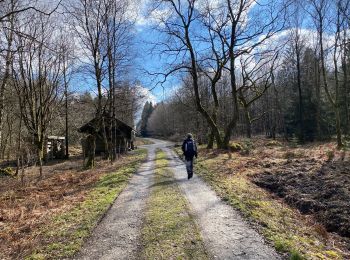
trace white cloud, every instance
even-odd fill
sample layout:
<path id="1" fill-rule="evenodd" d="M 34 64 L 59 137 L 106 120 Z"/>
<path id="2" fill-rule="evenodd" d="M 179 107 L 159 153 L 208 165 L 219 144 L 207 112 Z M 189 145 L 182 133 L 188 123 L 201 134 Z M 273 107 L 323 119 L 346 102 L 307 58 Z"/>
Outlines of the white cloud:
<path id="1" fill-rule="evenodd" d="M 154 10 L 150 12 L 147 14 L 141 14 L 135 23 L 139 26 L 150 26 L 164 23 L 161 21 L 164 21 L 168 19 L 170 17 L 171 13 L 170 9 L 165 9 L 161 10 Z"/>
<path id="2" fill-rule="evenodd" d="M 141 101 L 142 105 L 148 101 L 149 102 L 153 102 L 151 103 L 156 104 L 157 102 L 157 98 L 149 89 L 144 87 L 140 85 L 139 85 L 137 86 L 136 87 L 137 91 L 140 97 L 141 97 Z"/>

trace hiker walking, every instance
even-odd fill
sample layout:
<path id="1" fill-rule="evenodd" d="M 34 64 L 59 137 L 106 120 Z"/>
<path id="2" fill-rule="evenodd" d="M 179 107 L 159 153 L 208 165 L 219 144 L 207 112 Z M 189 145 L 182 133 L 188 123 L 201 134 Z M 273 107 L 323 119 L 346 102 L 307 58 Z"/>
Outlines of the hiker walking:
<path id="1" fill-rule="evenodd" d="M 193 161 L 194 155 L 197 159 L 197 147 L 192 135 L 191 133 L 187 134 L 187 139 L 185 139 L 182 145 L 182 150 L 185 157 L 186 168 L 188 175 L 188 179 L 191 179 L 193 175 Z"/>

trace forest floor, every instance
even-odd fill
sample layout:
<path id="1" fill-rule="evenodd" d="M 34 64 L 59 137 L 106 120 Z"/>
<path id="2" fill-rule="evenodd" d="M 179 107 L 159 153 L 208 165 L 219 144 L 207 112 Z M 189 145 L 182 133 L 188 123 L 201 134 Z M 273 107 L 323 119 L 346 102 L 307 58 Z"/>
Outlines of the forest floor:
<path id="1" fill-rule="evenodd" d="M 333 143 L 317 143 L 300 146 L 261 138 L 256 138 L 249 140 L 242 139 L 232 142 L 232 151 L 210 150 L 200 147 L 198 161 L 196 165 L 196 172 L 206 180 L 224 200 L 239 210 L 247 217 L 256 223 L 262 234 L 275 245 L 276 250 L 302 256 L 308 259 L 349 259 L 350 241 L 350 161 L 349 152 L 345 150 L 338 151 Z"/>
<path id="2" fill-rule="evenodd" d="M 81 246 L 84 240 L 90 233 L 96 224 L 126 185 L 130 177 L 145 158 L 146 152 L 140 149 L 121 157 L 112 166 L 110 162 L 97 159 L 95 169 L 83 170 L 82 158 L 74 156 L 68 160 L 51 162 L 43 167 L 43 179 L 38 182 L 38 167 L 27 168 L 25 174 L 25 183 L 23 187 L 19 178 L 7 176 L 0 178 L 0 259 L 45 259 L 49 258 L 53 259 L 74 254 Z"/>

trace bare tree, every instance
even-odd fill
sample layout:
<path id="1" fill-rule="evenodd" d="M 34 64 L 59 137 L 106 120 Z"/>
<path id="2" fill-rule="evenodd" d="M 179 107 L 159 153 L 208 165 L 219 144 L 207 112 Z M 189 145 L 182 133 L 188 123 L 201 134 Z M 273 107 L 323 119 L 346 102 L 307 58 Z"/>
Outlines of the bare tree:
<path id="1" fill-rule="evenodd" d="M 49 11 L 44 10 L 40 5 L 38 5 L 37 1 L 30 1 L 6 0 L 1 0 L 0 3 L 0 23 L 6 22 L 11 20 L 13 16 L 26 12 L 30 11 L 34 11 L 41 14 L 49 16 L 55 12 L 58 8 L 60 5 L 61 1 L 58 2 L 52 10 L 47 10 Z"/>
<path id="2" fill-rule="evenodd" d="M 263 96 L 266 92 L 273 84 L 273 74 L 276 68 L 276 61 L 278 57 L 278 53 L 277 49 L 272 51 L 264 52 L 260 54 L 249 55 L 246 57 L 241 57 L 240 61 L 241 73 L 241 83 L 238 89 L 238 98 L 243 110 L 246 126 L 247 137 L 251 139 L 252 133 L 252 124 L 263 117 L 268 111 L 261 111 L 260 114 L 253 118 L 251 116 L 250 109 L 251 105 Z"/>
<path id="3" fill-rule="evenodd" d="M 42 162 L 44 155 L 44 146 L 47 129 L 51 121 L 53 112 L 62 98 L 61 85 L 61 80 L 63 63 L 62 54 L 54 50 L 59 49 L 59 44 L 54 34 L 54 25 L 51 19 L 45 16 L 32 14 L 34 15 L 26 18 L 36 22 L 21 28 L 26 37 L 16 36 L 16 44 L 20 47 L 16 55 L 12 70 L 16 90 L 18 97 L 22 120 L 28 131 L 36 148 L 38 160 L 40 168 L 40 178 L 42 178 Z"/>
<path id="4" fill-rule="evenodd" d="M 348 135 L 350 134 L 350 119 L 349 104 L 350 106 L 349 95 L 350 90 L 349 81 L 349 72 L 348 68 L 349 62 L 350 50 L 349 46 L 350 46 L 348 31 L 350 27 L 350 0 L 338 1 L 338 7 L 342 21 L 341 26 L 342 35 L 341 36 L 340 50 L 341 56 L 341 67 L 343 75 L 343 82 L 342 86 L 344 103 L 345 109 L 345 134 Z"/>
<path id="5" fill-rule="evenodd" d="M 344 23 L 345 19 L 341 17 L 341 1 L 337 1 L 334 9 L 333 1 L 323 0 L 309 0 L 311 7 L 310 14 L 313 19 L 317 31 L 319 42 L 319 50 L 321 66 L 321 70 L 324 88 L 326 95 L 328 100 L 331 104 L 335 114 L 336 124 L 337 145 L 339 149 L 343 146 L 341 129 L 340 106 L 340 91 L 338 61 L 338 57 L 339 53 L 338 50 L 340 43 L 341 29 L 341 25 Z M 334 94 L 331 90 L 327 73 L 326 60 L 326 50 L 324 44 L 325 39 L 324 35 L 326 30 L 332 19 L 335 26 L 333 57 L 334 69 L 335 85 Z M 336 10 L 336 14 L 334 17 L 330 17 L 330 10 Z"/>
<path id="6" fill-rule="evenodd" d="M 14 49 L 13 47 L 15 23 L 16 17 L 15 9 L 16 11 L 17 1 L 12 0 L 8 4 L 6 12 L 8 16 L 4 16 L 8 19 L 3 18 L 2 21 L 0 20 L 1 29 L 5 43 L 4 49 L 0 52 L 5 52 L 4 57 L 4 70 L 2 74 L 0 85 L 0 142 L 2 142 L 2 132 L 4 112 L 4 105 L 5 91 L 11 76 L 11 68 L 13 61 L 13 57 Z"/>
<path id="7" fill-rule="evenodd" d="M 109 138 L 110 142 L 109 147 L 111 156 L 110 157 L 111 161 L 116 160 L 117 150 L 117 142 L 116 107 L 116 96 L 118 95 L 117 90 L 118 86 L 117 81 L 121 79 L 122 72 L 126 72 L 132 56 L 130 55 L 131 37 L 131 33 L 133 26 L 133 21 L 128 15 L 130 4 L 129 0 L 116 1 L 110 0 L 105 0 L 106 18 L 106 43 L 107 61 L 108 81 L 109 89 L 108 87 L 109 113 L 109 117 L 113 119 L 110 122 L 109 130 L 110 128 Z"/>
<path id="8" fill-rule="evenodd" d="M 296 82 L 298 93 L 298 101 L 299 123 L 298 121 L 299 131 L 298 136 L 301 143 L 305 142 L 304 133 L 304 120 L 303 116 L 304 112 L 303 104 L 302 83 L 301 59 L 302 57 L 305 45 L 305 41 L 302 34 L 303 18 L 302 3 L 299 1 L 294 1 L 293 6 L 293 10 L 292 14 L 289 18 L 290 28 L 291 26 L 290 33 L 290 41 L 293 57 L 292 57 L 294 61 L 296 74 Z"/>
<path id="9" fill-rule="evenodd" d="M 109 158 L 108 150 L 109 152 L 105 121 L 103 90 L 103 81 L 105 77 L 105 68 L 108 53 L 105 52 L 106 40 L 106 23 L 108 14 L 103 1 L 85 0 L 80 0 L 73 3 L 69 8 L 70 13 L 74 19 L 73 28 L 80 41 L 79 41 L 83 48 L 82 50 L 89 61 L 88 65 L 89 69 L 88 72 L 93 74 L 96 83 L 97 95 L 97 100 L 96 115 L 99 125 L 95 126 L 96 130 L 96 136 L 101 130 L 104 147 L 106 152 L 105 158 Z"/>
<path id="10" fill-rule="evenodd" d="M 161 17 L 159 30 L 169 37 L 162 43 L 163 53 L 169 54 L 175 57 L 173 65 L 165 75 L 166 77 L 173 73 L 181 71 L 189 72 L 192 78 L 192 86 L 194 93 L 197 109 L 205 119 L 210 127 L 215 137 L 218 147 L 223 148 L 228 148 L 230 139 L 238 119 L 239 104 L 237 92 L 239 87 L 236 80 L 237 64 L 240 56 L 251 53 L 268 39 L 284 28 L 284 16 L 285 5 L 280 6 L 274 1 L 266 5 L 255 5 L 258 1 L 236 0 L 219 1 L 219 7 L 215 6 L 209 1 L 206 2 L 205 14 L 215 21 L 213 26 L 207 26 L 209 29 L 209 34 L 203 35 L 199 29 L 201 28 L 200 19 L 204 15 L 202 9 L 203 1 L 171 1 L 156 1 L 156 8 L 159 10 L 167 10 L 165 17 Z M 210 111 L 203 106 L 199 89 L 199 74 L 201 71 L 202 60 L 207 60 L 203 57 L 208 57 L 208 53 L 202 51 L 203 45 L 214 51 L 209 57 L 216 57 L 216 49 L 227 56 L 227 65 L 226 69 L 229 70 L 231 90 L 231 104 L 234 106 L 233 113 L 228 120 L 228 124 L 223 128 L 224 136 L 221 135 L 219 127 Z M 219 38 L 214 42 L 220 46 L 213 49 L 213 34 Z M 221 63 L 217 69 L 216 72 L 220 72 Z M 220 63 L 220 59 L 215 59 Z M 256 8 L 256 12 L 252 12 Z M 248 13 L 250 17 L 248 20 Z"/>

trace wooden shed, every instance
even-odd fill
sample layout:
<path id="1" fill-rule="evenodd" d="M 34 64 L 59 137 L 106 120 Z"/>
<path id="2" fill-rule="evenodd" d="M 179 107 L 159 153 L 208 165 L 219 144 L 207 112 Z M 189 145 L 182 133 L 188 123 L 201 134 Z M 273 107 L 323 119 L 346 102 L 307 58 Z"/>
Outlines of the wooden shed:
<path id="1" fill-rule="evenodd" d="M 44 157 L 46 160 L 55 159 L 61 159 L 65 158 L 66 154 L 65 153 L 65 137 L 59 136 L 48 136 L 45 140 L 45 144 L 46 148 L 44 151 Z"/>
<path id="2" fill-rule="evenodd" d="M 125 152 L 129 150 L 133 150 L 134 148 L 135 131 L 132 127 L 127 124 L 116 118 L 112 118 L 105 116 L 104 119 L 105 126 L 105 130 L 107 135 L 108 142 L 111 144 L 116 143 L 116 151 L 119 153 Z M 102 129 L 97 130 L 100 124 L 97 118 L 95 118 L 90 121 L 81 127 L 77 130 L 81 133 L 96 135 L 96 148 L 95 153 L 98 154 L 104 153 L 106 152 L 104 147 Z M 110 130 L 112 125 L 116 127 L 112 127 L 112 133 Z"/>

